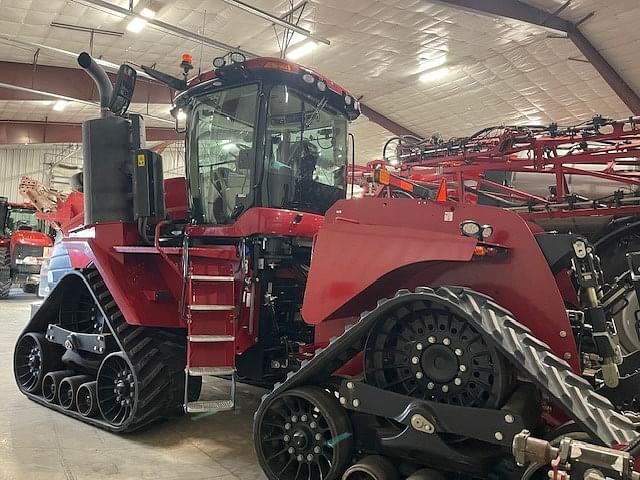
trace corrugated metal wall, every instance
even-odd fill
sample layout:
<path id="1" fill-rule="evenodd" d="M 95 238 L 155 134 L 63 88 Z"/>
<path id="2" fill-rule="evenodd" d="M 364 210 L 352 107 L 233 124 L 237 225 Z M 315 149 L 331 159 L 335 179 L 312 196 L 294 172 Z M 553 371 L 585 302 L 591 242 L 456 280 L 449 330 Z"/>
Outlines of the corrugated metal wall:
<path id="1" fill-rule="evenodd" d="M 56 144 L 48 145 L 0 146 L 0 196 L 6 196 L 12 201 L 23 201 L 17 190 L 20 177 L 26 175 L 60 190 L 67 191 L 68 178 L 78 171 L 82 164 L 82 150 L 80 146 L 73 144 L 66 145 Z M 184 153 L 183 142 L 169 145 L 162 153 L 165 173 L 165 178 L 184 175 Z"/>
<path id="2" fill-rule="evenodd" d="M 55 187 L 55 175 L 64 175 L 69 176 L 77 171 L 74 167 L 81 165 L 82 161 L 81 150 L 77 145 L 72 145 L 50 144 L 52 145 L 0 146 L 0 196 L 6 196 L 12 201 L 23 201 L 18 192 L 18 183 L 21 176 L 26 175 L 36 179 L 48 185 L 52 183 Z"/>

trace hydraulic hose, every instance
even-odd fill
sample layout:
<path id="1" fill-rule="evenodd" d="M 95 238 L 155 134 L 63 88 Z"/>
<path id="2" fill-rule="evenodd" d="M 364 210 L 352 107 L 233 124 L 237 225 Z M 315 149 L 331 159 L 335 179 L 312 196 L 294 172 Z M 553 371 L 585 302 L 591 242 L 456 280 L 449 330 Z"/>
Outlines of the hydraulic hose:
<path id="1" fill-rule="evenodd" d="M 111 99 L 113 91 L 113 87 L 109 78 L 104 69 L 94 61 L 90 54 L 83 52 L 77 58 L 78 63 L 87 73 L 93 80 L 97 86 L 100 98 L 101 115 L 104 117 L 108 115 Z"/>

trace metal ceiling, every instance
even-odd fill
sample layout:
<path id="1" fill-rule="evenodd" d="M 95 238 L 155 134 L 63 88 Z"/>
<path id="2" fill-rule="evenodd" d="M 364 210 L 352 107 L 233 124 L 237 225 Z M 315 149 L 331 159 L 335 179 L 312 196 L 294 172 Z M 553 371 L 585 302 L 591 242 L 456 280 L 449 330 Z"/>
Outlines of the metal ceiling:
<path id="1" fill-rule="evenodd" d="M 382 145 L 391 131 L 429 135 L 437 131 L 445 136 L 467 134 L 491 123 L 550 122 L 573 123 L 599 113 L 619 118 L 631 113 L 592 65 L 582 61 L 582 52 L 571 41 L 546 28 L 494 15 L 487 15 L 426 0 L 325 0 L 308 2 L 299 26 L 331 42 L 331 46 L 321 45 L 298 61 L 322 72 L 355 92 L 371 110 L 387 121 L 385 129 L 365 119 L 355 122 L 358 162 L 379 158 Z M 125 33 L 121 36 L 95 36 L 92 53 L 113 65 L 125 60 L 153 65 L 177 74 L 180 53 L 192 52 L 196 68 L 210 69 L 211 59 L 221 51 L 208 42 L 190 40 L 151 23 L 137 35 L 126 30 L 128 19 L 95 7 L 96 0 L 5 0 L 0 18 L 0 32 L 7 36 L 0 40 L 0 60 L 32 63 L 37 48 L 31 44 L 39 43 L 38 65 L 75 66 L 74 59 L 60 51 L 75 52 L 90 48 L 89 34 L 81 31 L 72 32 L 49 26 L 52 21 Z M 636 26 L 640 13 L 638 0 L 572 0 L 556 17 L 549 15 L 564 6 L 567 0 L 526 0 L 538 12 L 550 12 L 545 24 L 558 21 L 576 23 L 593 13 L 579 28 L 633 92 L 640 91 L 640 65 L 635 59 L 640 43 L 640 34 Z M 272 23 L 219 0 L 164 0 L 152 3 L 159 8 L 155 20 L 194 34 L 261 55 L 279 55 L 279 49 Z M 28 120 L 78 121 L 79 113 L 73 109 L 54 115 L 50 106 L 28 105 L 32 100 L 0 100 L 0 119 L 16 119 L 23 110 Z M 250 5 L 282 18 L 291 8 L 290 1 L 251 0 Z M 449 74 L 437 80 L 419 81 L 420 75 L 446 65 Z M 166 116 L 165 106 L 152 103 L 148 108 Z M 116 6 L 125 8 L 127 1 L 119 1 Z M 91 115 L 90 106 L 82 114 Z M 295 40 L 307 41 L 297 34 Z M 480 3 L 504 4 L 496 1 Z"/>

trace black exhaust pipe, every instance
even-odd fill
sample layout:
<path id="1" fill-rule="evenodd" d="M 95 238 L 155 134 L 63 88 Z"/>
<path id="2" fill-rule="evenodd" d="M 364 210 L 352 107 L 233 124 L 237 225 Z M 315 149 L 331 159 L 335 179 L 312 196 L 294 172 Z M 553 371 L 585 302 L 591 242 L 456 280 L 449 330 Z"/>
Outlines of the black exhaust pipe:
<path id="1" fill-rule="evenodd" d="M 104 69 L 94 61 L 90 54 L 86 52 L 82 52 L 77 59 L 78 63 L 87 73 L 93 80 L 97 86 L 100 97 L 101 114 L 103 118 L 109 114 L 109 107 L 113 91 L 113 87 L 109 78 Z"/>

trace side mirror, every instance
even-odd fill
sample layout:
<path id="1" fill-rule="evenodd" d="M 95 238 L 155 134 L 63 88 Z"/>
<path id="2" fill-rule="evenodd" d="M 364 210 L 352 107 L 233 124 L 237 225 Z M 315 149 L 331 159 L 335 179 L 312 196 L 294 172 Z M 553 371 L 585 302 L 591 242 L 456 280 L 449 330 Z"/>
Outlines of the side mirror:
<path id="1" fill-rule="evenodd" d="M 185 111 L 186 107 L 177 106 L 172 108 L 170 112 L 175 121 L 175 128 L 176 132 L 181 133 L 185 133 L 187 129 L 187 118 L 188 114 Z"/>
<path id="2" fill-rule="evenodd" d="M 116 81 L 110 101 L 109 110 L 120 117 L 125 114 L 131 102 L 134 92 L 137 75 L 136 70 L 128 65 L 124 64 L 120 66 L 116 79 Z"/>

